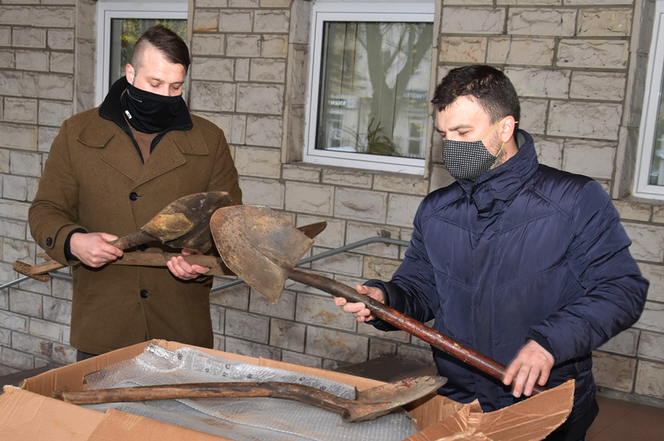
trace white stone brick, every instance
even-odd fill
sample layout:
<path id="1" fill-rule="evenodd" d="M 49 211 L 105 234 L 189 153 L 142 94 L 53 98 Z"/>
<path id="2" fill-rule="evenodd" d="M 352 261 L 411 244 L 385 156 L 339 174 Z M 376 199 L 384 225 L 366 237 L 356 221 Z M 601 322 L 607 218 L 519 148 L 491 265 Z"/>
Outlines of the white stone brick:
<path id="1" fill-rule="evenodd" d="M 517 91 L 520 96 L 529 97 L 567 98 L 569 93 L 569 87 L 571 71 L 567 70 L 556 70 L 532 68 L 509 68 L 504 71 L 514 85 Z"/>
<path id="2" fill-rule="evenodd" d="M 555 45 L 555 41 L 551 39 L 506 38 L 494 38 L 489 40 L 489 44 L 487 54 L 487 63 L 515 65 L 542 66 L 550 66 L 552 63 Z"/>
<path id="3" fill-rule="evenodd" d="M 573 36 L 575 31 L 576 11 L 569 9 L 562 9 L 558 10 L 554 9 L 520 8 L 510 8 L 507 27 L 507 33 L 517 35 L 552 36 Z"/>
<path id="4" fill-rule="evenodd" d="M 12 219 L 2 219 L 0 222 L 0 236 L 23 240 L 26 239 L 27 225 L 26 221 L 20 221 Z"/>
<path id="5" fill-rule="evenodd" d="M 312 262 L 312 268 L 319 271 L 324 271 L 329 273 L 340 274 L 359 277 L 362 276 L 362 258 L 360 255 L 351 253 L 342 253 L 334 255 Z"/>
<path id="6" fill-rule="evenodd" d="M 355 331 L 357 322 L 352 314 L 345 313 L 340 307 L 336 306 L 331 296 L 320 296 L 300 293 L 298 295 L 295 316 L 297 322 L 317 325 L 321 325 L 346 331 Z"/>
<path id="7" fill-rule="evenodd" d="M 240 35 L 234 34 L 227 36 L 227 56 L 234 57 L 256 57 L 260 56 L 261 45 L 260 36 L 258 35 Z"/>
<path id="8" fill-rule="evenodd" d="M 286 58 L 288 51 L 288 36 L 278 35 L 263 35 L 261 39 L 261 57 L 266 58 Z"/>
<path id="9" fill-rule="evenodd" d="M 430 348 L 419 348 L 411 346 L 405 345 L 400 345 L 397 350 L 397 354 L 400 358 L 409 360 L 417 362 L 424 364 L 432 365 L 433 359 Z"/>
<path id="10" fill-rule="evenodd" d="M 615 40 L 561 40 L 558 49 L 558 58 L 557 65 L 563 67 L 598 68 L 619 69 L 623 69 L 627 67 L 629 43 L 627 41 Z"/>
<path id="11" fill-rule="evenodd" d="M 403 193 L 423 196 L 427 194 L 427 188 L 428 184 L 427 181 L 420 178 L 410 178 L 382 175 L 376 175 L 374 179 L 374 189 L 376 190 L 385 191 L 393 193 Z"/>
<path id="12" fill-rule="evenodd" d="M 211 322 L 213 333 L 217 333 L 224 334 L 225 326 L 225 315 L 226 309 L 222 307 L 215 305 L 211 305 L 210 310 Z"/>
<path id="13" fill-rule="evenodd" d="M 61 344 L 57 343 L 53 343 L 53 353 L 52 358 L 56 363 L 65 364 L 72 364 L 76 362 L 77 353 L 76 349 L 68 345 Z"/>
<path id="14" fill-rule="evenodd" d="M 228 6 L 230 7 L 241 8 L 256 8 L 260 7 L 260 4 L 259 0 L 229 0 Z"/>
<path id="15" fill-rule="evenodd" d="M 238 84 L 237 112 L 268 114 L 277 114 L 281 115 L 283 111 L 284 97 L 284 89 L 282 85 L 268 85 L 246 84 Z"/>
<path id="16" fill-rule="evenodd" d="M 250 292 L 249 286 L 243 283 L 242 284 L 222 289 L 216 290 L 210 294 L 210 300 L 212 304 L 236 309 L 247 310 Z M 226 284 L 230 281 L 228 278 L 214 278 L 213 287 Z"/>
<path id="17" fill-rule="evenodd" d="M 399 228 L 382 225 L 368 224 L 352 222 L 348 222 L 346 244 L 352 244 L 366 239 L 378 237 L 398 239 L 399 235 Z M 365 254 L 394 259 L 398 259 L 399 249 L 398 245 L 382 243 L 374 243 L 363 246 L 357 250 Z"/>
<path id="18" fill-rule="evenodd" d="M 595 6 L 602 5 L 631 5 L 635 0 L 563 0 L 563 5 L 591 5 Z"/>
<path id="19" fill-rule="evenodd" d="M 563 170 L 596 178 L 600 178 L 611 179 L 613 174 L 616 148 L 615 144 L 590 141 L 586 141 L 570 140 L 565 143 L 563 161 Z M 592 160 L 587 160 L 592 157 Z"/>
<path id="20" fill-rule="evenodd" d="M 219 19 L 219 10 L 213 9 L 206 9 L 194 8 L 193 25 L 193 32 L 214 32 L 218 31 Z"/>
<path id="21" fill-rule="evenodd" d="M 266 344 L 268 343 L 269 325 L 269 318 L 262 316 L 239 311 L 232 309 L 227 309 L 226 316 L 225 334 L 228 336 L 236 337 Z"/>
<path id="22" fill-rule="evenodd" d="M 408 196 L 396 194 L 390 194 L 388 204 L 387 223 L 391 225 L 395 225 L 407 227 L 412 227 L 414 218 L 418 208 L 423 198 L 420 196 Z"/>
<path id="23" fill-rule="evenodd" d="M 582 37 L 595 36 L 607 36 L 626 37 L 630 36 L 632 17 L 632 10 L 621 8 L 607 8 L 603 9 L 579 9 L 579 19 L 577 35 Z"/>
<path id="24" fill-rule="evenodd" d="M 2 352 L 0 354 L 0 364 L 4 364 L 21 370 L 28 370 L 33 368 L 33 358 L 31 355 L 27 354 L 7 348 L 3 348 Z"/>
<path id="25" fill-rule="evenodd" d="M 253 12 L 245 10 L 232 10 L 226 11 L 222 10 L 219 17 L 219 30 L 222 32 L 248 33 L 252 32 Z"/>
<path id="26" fill-rule="evenodd" d="M 10 155 L 10 173 L 20 175 L 34 176 L 36 177 L 41 176 L 41 154 L 17 151 L 12 151 Z"/>
<path id="27" fill-rule="evenodd" d="M 432 170 L 430 186 L 430 191 L 433 191 L 437 189 L 446 187 L 450 185 L 456 181 L 451 175 L 447 169 L 443 165 L 435 164 Z"/>
<path id="28" fill-rule="evenodd" d="M 11 149 L 32 150 L 37 150 L 37 139 L 38 132 L 36 126 L 26 126 L 14 124 L 6 124 L 0 123 L 0 146 Z M 5 173 L 8 169 L 4 169 Z"/>
<path id="29" fill-rule="evenodd" d="M 212 111 L 235 111 L 235 85 L 231 83 L 208 82 L 198 81 L 192 81 L 191 85 L 190 100 L 190 106 L 193 110 Z"/>
<path id="30" fill-rule="evenodd" d="M 246 115 L 233 115 L 232 124 L 232 143 L 244 144 L 245 140 L 246 124 Z"/>
<path id="31" fill-rule="evenodd" d="M 228 1 L 226 0 L 197 0 L 196 3 L 196 7 L 199 8 L 224 8 L 228 7 Z"/>
<path id="32" fill-rule="evenodd" d="M 72 300 L 73 294 L 73 284 L 71 280 L 60 278 L 53 278 L 51 282 L 52 286 L 52 297 L 67 300 Z"/>
<path id="33" fill-rule="evenodd" d="M 73 79 L 71 75 L 55 74 L 39 74 L 37 78 L 38 93 L 38 97 L 48 99 L 68 101 L 72 101 L 73 97 Z"/>
<path id="34" fill-rule="evenodd" d="M 617 355 L 613 355 L 597 351 L 593 353 L 593 373 L 595 381 L 598 386 L 604 387 L 625 392 L 631 392 L 633 386 L 636 367 L 636 360 Z"/>
<path id="35" fill-rule="evenodd" d="M 15 200 L 22 201 L 27 201 L 27 178 L 21 176 L 5 175 L 3 178 L 2 193 L 2 197 Z"/>
<path id="36" fill-rule="evenodd" d="M 616 208 L 619 212 L 622 220 L 633 220 L 647 222 L 650 220 L 652 205 L 644 203 L 641 203 L 624 200 L 614 200 L 613 203 Z"/>
<path id="37" fill-rule="evenodd" d="M 4 261 L 11 262 L 19 260 L 30 263 L 34 262 L 36 254 L 36 245 L 32 242 L 8 238 L 3 238 L 2 255 Z"/>
<path id="38" fill-rule="evenodd" d="M 334 213 L 335 217 L 364 221 L 381 223 L 385 223 L 387 214 L 387 193 L 353 189 L 341 188 L 337 188 L 336 193 L 336 198 L 334 206 Z"/>
<path id="39" fill-rule="evenodd" d="M 636 394 L 643 395 L 660 399 L 664 399 L 664 364 L 645 361 L 639 361 L 635 391 Z"/>
<path id="40" fill-rule="evenodd" d="M 17 50 L 15 53 L 15 57 L 16 69 L 31 71 L 42 71 L 44 72 L 49 70 L 49 53 L 44 51 L 27 51 Z"/>
<path id="41" fill-rule="evenodd" d="M 234 64 L 232 59 L 222 58 L 214 58 L 196 57 L 194 60 L 191 71 L 191 78 L 197 80 L 228 81 L 233 78 L 234 70 Z"/>
<path id="42" fill-rule="evenodd" d="M 283 209 L 286 189 L 283 183 L 273 180 L 248 178 L 240 177 L 240 183 L 243 193 L 243 203 L 246 205 L 265 205 L 274 209 Z"/>
<path id="43" fill-rule="evenodd" d="M 63 333 L 63 326 L 35 318 L 31 318 L 29 327 L 31 335 L 47 338 L 52 340 L 61 341 Z"/>
<path id="44" fill-rule="evenodd" d="M 28 203 L 15 201 L 5 200 L 0 200 L 0 216 L 12 218 L 20 220 L 27 220 L 27 215 L 30 204 Z"/>
<path id="45" fill-rule="evenodd" d="M 225 35 L 221 34 L 207 34 L 195 33 L 193 36 L 191 46 L 192 44 L 191 54 L 194 56 L 203 56 L 208 55 L 221 56 L 225 55 Z"/>
<path id="46" fill-rule="evenodd" d="M 47 127 L 39 127 L 37 138 L 37 149 L 41 152 L 49 152 L 53 141 L 59 132 L 59 128 Z M 45 161 L 45 158 L 42 160 Z"/>
<path id="47" fill-rule="evenodd" d="M 547 117 L 548 101 L 541 99 L 520 99 L 521 111 L 521 115 L 519 123 L 519 127 L 525 129 L 530 135 L 544 134 L 545 132 Z"/>
<path id="48" fill-rule="evenodd" d="M 307 183 L 295 182 L 286 182 L 286 201 L 285 208 L 290 211 L 301 213 L 306 213 L 318 215 L 331 216 L 333 213 L 334 199 L 334 187 L 327 185 L 316 185 Z"/>
<path id="49" fill-rule="evenodd" d="M 0 327 L 7 329 L 14 330 L 12 331 L 28 332 L 28 327 L 29 321 L 28 317 L 27 317 L 9 312 L 0 310 Z"/>
<path id="50" fill-rule="evenodd" d="M 61 102 L 44 100 L 40 100 L 39 107 L 39 124 L 43 125 L 59 127 L 61 126 L 63 122 L 73 114 L 73 104 L 69 102 Z"/>
<path id="51" fill-rule="evenodd" d="M 51 52 L 49 55 L 49 70 L 52 72 L 69 73 L 74 74 L 74 65 L 75 61 L 74 54 L 70 53 L 56 52 Z"/>
<path id="52" fill-rule="evenodd" d="M 528 6 L 532 5 L 545 6 L 556 6 L 561 4 L 561 0 L 497 0 L 497 5 L 524 5 Z"/>
<path id="53" fill-rule="evenodd" d="M 237 147 L 235 155 L 235 164 L 239 173 L 244 176 L 251 176 L 271 178 L 279 178 L 281 166 L 280 161 L 281 157 L 281 153 L 279 149 L 261 148 Z"/>
<path id="54" fill-rule="evenodd" d="M 245 143 L 248 145 L 275 147 L 281 147 L 283 134 L 282 118 L 278 117 L 270 117 L 248 116 L 247 121 Z M 280 165 L 280 158 L 275 162 Z"/>
<path id="55" fill-rule="evenodd" d="M 366 361 L 368 353 L 368 338 L 359 336 L 351 333 L 344 333 L 308 325 L 307 330 L 305 353 L 311 355 L 318 356 L 348 363 L 357 363 Z"/>
<path id="56" fill-rule="evenodd" d="M 297 219 L 296 226 L 299 227 L 322 221 L 326 221 L 327 225 L 324 231 L 317 236 L 314 240 L 317 247 L 337 248 L 342 246 L 344 243 L 344 234 L 346 221 L 305 215 L 303 214 L 298 214 Z"/>
<path id="57" fill-rule="evenodd" d="M 286 64 L 285 60 L 277 59 L 251 59 L 251 66 L 250 81 L 284 83 L 286 71 Z"/>
<path id="58" fill-rule="evenodd" d="M 371 188 L 373 180 L 373 175 L 362 171 L 356 171 L 341 169 L 335 169 L 331 168 L 329 169 L 323 169 L 322 182 L 339 186 L 351 186 L 354 188 L 364 188 L 368 189 Z"/>
<path id="59" fill-rule="evenodd" d="M 379 330 L 370 325 L 368 325 L 365 323 L 358 323 L 358 333 L 372 337 L 379 337 L 377 338 L 371 338 L 370 345 L 374 345 L 376 341 L 380 341 L 378 338 L 390 340 L 397 342 L 406 343 L 410 342 L 410 335 L 404 331 L 390 331 L 388 332 Z"/>
<path id="60" fill-rule="evenodd" d="M 315 357 L 299 353 L 284 350 L 282 353 L 282 361 L 287 363 L 291 363 L 303 366 L 307 366 L 317 368 L 322 368 L 322 359 L 318 357 Z"/>
<path id="61" fill-rule="evenodd" d="M 306 325 L 293 322 L 275 319 L 272 319 L 270 325 L 270 345 L 289 350 L 300 352 L 304 352 L 305 341 Z"/>
<path id="62" fill-rule="evenodd" d="M 37 97 L 38 90 L 38 74 L 30 72 L 10 71 L 0 71 L 0 84 L 3 84 L 3 94 L 7 96 Z"/>
<path id="63" fill-rule="evenodd" d="M 570 86 L 570 98 L 622 101 L 624 99 L 626 83 L 626 75 L 622 73 L 592 72 L 576 71 L 572 73 L 572 78 Z"/>
<path id="64" fill-rule="evenodd" d="M 263 8 L 269 8 L 267 7 L 277 8 L 281 7 L 284 8 L 288 8 L 291 4 L 291 0 L 260 0 L 260 7 Z"/>
<path id="65" fill-rule="evenodd" d="M 290 291 L 283 291 L 276 304 L 273 304 L 252 288 L 249 306 L 249 311 L 255 313 L 287 320 L 293 320 L 295 316 L 295 312 L 296 294 Z"/>
<path id="66" fill-rule="evenodd" d="M 642 332 L 641 335 L 638 347 L 638 354 L 639 358 L 642 358 L 660 361 L 664 361 L 664 335 L 648 332 Z"/>
<path id="67" fill-rule="evenodd" d="M 293 163 L 283 165 L 282 175 L 285 180 L 294 181 L 299 181 L 320 182 L 321 169 L 306 165 L 307 164 Z"/>
<path id="68" fill-rule="evenodd" d="M 482 63 L 485 61 L 487 49 L 487 39 L 480 37 L 458 37 L 446 35 L 442 35 L 440 40 L 439 53 L 439 61 L 442 63 Z"/>
<path id="69" fill-rule="evenodd" d="M 12 30 L 12 45 L 15 47 L 20 47 L 43 48 L 46 46 L 46 30 L 37 28 L 29 27 L 23 28 L 17 27 Z"/>
<path id="70" fill-rule="evenodd" d="M 384 340 L 372 338 L 370 340 L 369 359 L 371 360 L 380 357 L 384 355 L 396 355 L 397 349 L 396 343 L 390 342 Z M 361 328 L 373 328 L 370 326 L 365 326 Z"/>
<path id="71" fill-rule="evenodd" d="M 647 301 L 643 312 L 640 318 L 634 326 L 636 328 L 649 331 L 664 333 L 664 304 L 655 302 Z"/>
<path id="72" fill-rule="evenodd" d="M 618 104 L 566 101 L 551 101 L 547 134 L 557 136 L 617 140 L 622 112 L 622 105 Z"/>
<path id="73" fill-rule="evenodd" d="M 235 81 L 249 81 L 249 73 L 250 59 L 238 58 L 235 62 Z"/>
<path id="74" fill-rule="evenodd" d="M 8 27 L 0 26 L 0 46 L 11 46 L 11 27 Z"/>
<path id="75" fill-rule="evenodd" d="M 43 318 L 48 321 L 69 325 L 71 321 L 71 301 L 49 297 L 43 297 Z"/>
<path id="76" fill-rule="evenodd" d="M 38 100 L 6 97 L 4 108 L 5 118 L 4 120 L 8 122 L 25 123 L 37 123 L 37 101 Z"/>
<path id="77" fill-rule="evenodd" d="M 0 50 L 0 68 L 9 69 L 15 69 L 15 50 Z"/>
<path id="78" fill-rule="evenodd" d="M 664 267 L 640 262 L 639 266 L 644 277 L 650 281 L 650 286 L 648 292 L 648 300 L 664 303 Z"/>
<path id="79" fill-rule="evenodd" d="M 0 345 L 3 346 L 7 346 L 7 347 L 11 345 L 11 332 L 8 330 L 0 329 Z M 7 295 L 6 290 L 4 290 L 5 292 L 5 296 Z"/>
<path id="80" fill-rule="evenodd" d="M 607 342 L 599 347 L 600 350 L 629 356 L 634 356 L 636 355 L 640 331 L 633 329 L 628 329 L 615 336 Z"/>
<path id="81" fill-rule="evenodd" d="M 643 260 L 651 262 L 661 263 L 664 256 L 664 228 L 660 226 L 639 224 L 627 222 L 622 223 L 629 237 L 633 241 L 630 247 L 630 251 L 633 257 L 637 260 Z"/>
<path id="82" fill-rule="evenodd" d="M 74 43 L 75 35 L 73 30 L 67 29 L 48 29 L 47 34 L 47 48 L 55 50 L 74 50 Z"/>
<path id="83" fill-rule="evenodd" d="M 267 33 L 287 33 L 289 30 L 290 16 L 290 12 L 286 10 L 260 10 L 255 13 L 254 20 L 254 32 Z"/>
<path id="84" fill-rule="evenodd" d="M 234 338 L 230 337 L 226 337 L 225 342 L 225 350 L 235 354 L 257 358 L 261 357 L 275 360 L 279 360 L 281 352 L 280 349 L 262 344 Z"/>
<path id="85" fill-rule="evenodd" d="M 443 7 L 442 18 L 442 30 L 446 33 L 452 34 L 461 33 L 477 34 L 490 33 L 501 34 L 503 31 L 505 16 L 505 9 L 501 8 L 461 7 Z"/>
<path id="86" fill-rule="evenodd" d="M 367 256 L 364 260 L 363 277 L 367 279 L 371 279 L 390 280 L 400 264 L 400 262 L 395 260 Z"/>

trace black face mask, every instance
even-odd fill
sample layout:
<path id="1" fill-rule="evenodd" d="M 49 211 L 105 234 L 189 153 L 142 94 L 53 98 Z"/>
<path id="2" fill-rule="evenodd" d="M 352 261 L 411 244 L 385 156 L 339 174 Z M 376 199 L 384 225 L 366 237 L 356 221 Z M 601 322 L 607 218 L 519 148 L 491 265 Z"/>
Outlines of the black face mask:
<path id="1" fill-rule="evenodd" d="M 181 95 L 175 96 L 165 96 L 156 94 L 137 88 L 129 83 L 125 92 L 121 98 L 121 103 L 124 115 L 131 126 L 136 130 L 143 133 L 157 133 L 167 129 L 174 121 L 183 102 Z"/>

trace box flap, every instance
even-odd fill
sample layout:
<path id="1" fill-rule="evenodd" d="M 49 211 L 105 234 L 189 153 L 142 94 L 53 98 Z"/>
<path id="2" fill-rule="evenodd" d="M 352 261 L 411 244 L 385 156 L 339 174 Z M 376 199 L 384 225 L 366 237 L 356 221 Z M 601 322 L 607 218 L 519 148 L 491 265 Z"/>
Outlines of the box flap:
<path id="1" fill-rule="evenodd" d="M 28 440 L 51 441 L 85 441 L 104 417 L 103 413 L 68 404 L 10 386 L 4 386 L 4 392 L 0 397 L 0 424 L 3 441 L 24 441 Z"/>
<path id="2" fill-rule="evenodd" d="M 113 409 L 109 409 L 101 422 L 87 440 L 92 441 L 179 441 L 186 440 L 207 441 L 220 441 L 226 439 L 201 432 L 167 423 Z"/>

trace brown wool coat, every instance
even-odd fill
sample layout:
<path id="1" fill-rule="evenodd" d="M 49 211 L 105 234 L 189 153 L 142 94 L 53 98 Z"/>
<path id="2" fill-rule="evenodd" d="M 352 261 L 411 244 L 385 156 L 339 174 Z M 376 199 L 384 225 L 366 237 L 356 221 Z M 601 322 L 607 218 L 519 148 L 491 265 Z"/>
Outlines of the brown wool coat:
<path id="1" fill-rule="evenodd" d="M 210 122 L 192 115 L 193 130 L 168 132 L 156 147 L 144 165 L 129 136 L 114 123 L 100 117 L 96 108 L 76 115 L 65 121 L 51 148 L 37 194 L 29 211 L 29 222 L 33 238 L 48 254 L 61 263 L 65 263 L 64 245 L 69 233 L 76 228 L 83 228 L 89 232 L 106 232 L 120 237 L 137 231 L 161 210 L 179 197 L 198 192 L 219 190 L 228 192 L 235 203 L 241 204 L 242 194 L 238 184 L 238 176 L 223 132 Z M 100 269 L 92 269 L 79 265 L 73 269 L 73 296 L 70 344 L 81 351 L 98 354 L 154 338 L 164 339 L 212 348 L 213 340 L 209 306 L 210 280 L 184 282 L 172 276 L 168 269 L 109 265 Z"/>

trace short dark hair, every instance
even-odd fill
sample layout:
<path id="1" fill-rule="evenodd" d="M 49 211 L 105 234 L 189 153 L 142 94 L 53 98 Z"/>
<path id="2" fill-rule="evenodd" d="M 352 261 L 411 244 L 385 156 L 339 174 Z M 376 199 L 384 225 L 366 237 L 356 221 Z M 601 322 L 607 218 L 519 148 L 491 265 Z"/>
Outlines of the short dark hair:
<path id="1" fill-rule="evenodd" d="M 437 111 L 444 110 L 461 96 L 468 96 L 473 97 L 489 116 L 493 123 L 507 116 L 513 116 L 518 123 L 520 116 L 520 106 L 516 90 L 507 76 L 502 72 L 490 66 L 484 65 L 471 65 L 453 69 L 445 76 L 435 90 L 432 102 Z"/>
<path id="2" fill-rule="evenodd" d="M 176 33 L 162 25 L 156 25 L 146 30 L 138 40 L 134 47 L 131 63 L 138 70 L 146 45 L 150 45 L 162 52 L 169 61 L 175 64 L 182 64 L 185 68 L 187 73 L 190 62 L 189 50 L 185 42 Z"/>

